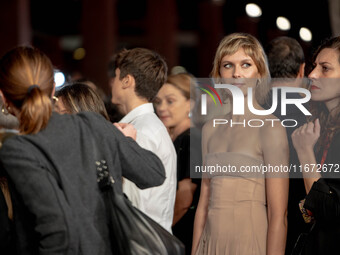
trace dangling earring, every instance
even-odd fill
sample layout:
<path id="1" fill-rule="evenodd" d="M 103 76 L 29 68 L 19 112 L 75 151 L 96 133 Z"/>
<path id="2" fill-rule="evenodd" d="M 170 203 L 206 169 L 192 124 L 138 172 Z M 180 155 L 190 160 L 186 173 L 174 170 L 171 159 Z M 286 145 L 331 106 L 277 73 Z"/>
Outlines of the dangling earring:
<path id="1" fill-rule="evenodd" d="M 52 98 L 54 103 L 58 102 L 59 99 L 57 98 L 59 97 L 53 96 Z"/>
<path id="2" fill-rule="evenodd" d="M 255 87 L 257 88 L 258 87 L 260 83 L 260 79 L 256 79 L 256 83 Z"/>
<path id="3" fill-rule="evenodd" d="M 6 108 L 4 104 L 2 104 L 1 112 L 5 115 L 8 115 L 9 113 L 8 109 Z"/>
<path id="4" fill-rule="evenodd" d="M 188 114 L 188 118 L 191 118 L 192 117 L 192 113 L 191 110 Z"/>

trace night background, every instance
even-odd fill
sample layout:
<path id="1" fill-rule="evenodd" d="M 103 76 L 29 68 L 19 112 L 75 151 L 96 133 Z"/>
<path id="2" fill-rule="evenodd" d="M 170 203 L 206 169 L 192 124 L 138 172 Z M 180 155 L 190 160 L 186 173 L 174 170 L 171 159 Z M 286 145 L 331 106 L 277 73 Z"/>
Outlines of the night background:
<path id="1" fill-rule="evenodd" d="M 166 59 L 170 71 L 175 66 L 182 66 L 189 72 L 198 77 L 207 77 L 211 71 L 214 54 L 220 40 L 226 35 L 233 32 L 246 32 L 256 36 L 265 47 L 270 40 L 278 36 L 291 36 L 300 42 L 305 52 L 308 65 L 312 53 L 324 38 L 340 34 L 340 0 L 288 0 L 282 1 L 256 0 L 252 1 L 238 0 L 98 0 L 0 0 L 0 56 L 15 45 L 30 44 L 44 51 L 51 59 L 56 68 L 62 71 L 68 80 L 84 77 L 93 81 L 106 92 L 109 93 L 107 66 L 112 55 L 122 48 L 145 47 L 157 51 Z M 263 14 L 259 17 L 249 17 L 246 13 L 245 8 L 248 3 L 256 3 L 261 9 Z M 283 31 L 277 28 L 276 22 L 277 16 L 283 16 L 290 20 L 291 30 Z M 305 41 L 300 38 L 299 31 L 301 27 L 306 27 L 312 32 L 312 41 Z"/>

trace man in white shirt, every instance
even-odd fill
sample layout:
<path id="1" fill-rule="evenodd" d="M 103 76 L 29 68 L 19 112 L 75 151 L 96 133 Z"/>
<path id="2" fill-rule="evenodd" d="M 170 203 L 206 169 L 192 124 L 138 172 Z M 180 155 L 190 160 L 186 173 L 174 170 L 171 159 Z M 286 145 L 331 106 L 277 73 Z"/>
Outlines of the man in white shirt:
<path id="1" fill-rule="evenodd" d="M 176 153 L 171 139 L 165 127 L 154 112 L 152 101 L 165 81 L 167 72 L 167 66 L 164 60 L 156 53 L 147 49 L 139 48 L 128 50 L 124 50 L 114 56 L 110 64 L 110 69 L 112 96 L 112 103 L 117 105 L 119 109 L 125 116 L 120 122 L 123 127 L 125 123 L 131 123 L 137 129 L 137 142 L 140 146 L 153 152 L 160 158 L 165 168 L 166 174 L 166 181 L 160 186 L 142 190 L 138 189 L 133 183 L 125 179 L 123 185 L 123 190 L 135 206 L 141 210 L 161 225 L 170 232 L 173 219 L 174 206 L 176 191 L 177 170 L 176 169 Z"/>

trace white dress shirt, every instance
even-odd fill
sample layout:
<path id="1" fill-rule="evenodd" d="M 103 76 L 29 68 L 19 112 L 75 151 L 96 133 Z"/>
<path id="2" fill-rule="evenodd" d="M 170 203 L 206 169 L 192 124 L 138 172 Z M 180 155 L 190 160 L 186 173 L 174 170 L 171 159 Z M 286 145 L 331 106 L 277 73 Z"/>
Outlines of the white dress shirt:
<path id="1" fill-rule="evenodd" d="M 137 135 L 136 142 L 142 147 L 155 153 L 161 160 L 165 168 L 166 176 L 164 183 L 160 186 L 142 190 L 138 188 L 135 184 L 124 178 L 123 188 L 123 192 L 127 195 L 134 205 L 162 226 L 172 234 L 171 227 L 173 219 L 174 207 L 176 192 L 177 173 L 176 166 L 176 152 L 172 141 L 164 125 L 154 112 L 153 106 L 150 102 L 137 107 L 128 113 L 119 123 L 131 123 L 137 129 Z"/>

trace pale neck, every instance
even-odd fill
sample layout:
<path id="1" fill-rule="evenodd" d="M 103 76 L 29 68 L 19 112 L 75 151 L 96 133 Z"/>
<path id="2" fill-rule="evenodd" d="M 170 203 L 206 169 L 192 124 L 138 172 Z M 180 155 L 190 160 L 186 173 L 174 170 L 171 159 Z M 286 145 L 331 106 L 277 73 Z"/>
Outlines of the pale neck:
<path id="1" fill-rule="evenodd" d="M 279 79 L 275 80 L 272 80 L 272 87 L 294 87 L 298 88 L 301 87 L 302 79 L 290 78 L 291 79 L 286 78 L 288 79 L 284 79 L 280 80 Z"/>
<path id="2" fill-rule="evenodd" d="M 120 109 L 123 114 L 125 115 L 132 111 L 133 110 L 141 105 L 148 103 L 149 103 L 146 99 L 142 98 L 135 97 L 134 99 L 130 100 L 129 99 L 124 103 L 120 105 L 121 109 Z"/>
<path id="3" fill-rule="evenodd" d="M 251 112 L 248 107 L 248 95 L 244 97 L 244 115 L 234 115 L 232 114 L 232 119 L 238 121 L 236 120 L 250 119 L 254 118 L 254 113 Z M 253 93 L 253 101 L 252 103 L 254 108 L 257 109 L 262 109 L 262 108 L 257 101 L 255 97 L 255 93 Z M 231 107 L 232 107 L 232 101 L 231 103 Z M 232 113 L 232 109 L 231 108 L 231 113 Z"/>

